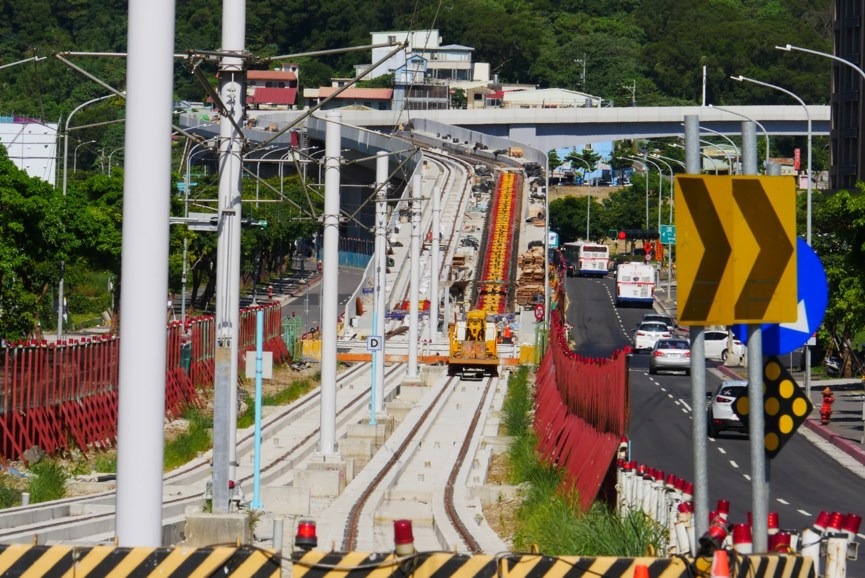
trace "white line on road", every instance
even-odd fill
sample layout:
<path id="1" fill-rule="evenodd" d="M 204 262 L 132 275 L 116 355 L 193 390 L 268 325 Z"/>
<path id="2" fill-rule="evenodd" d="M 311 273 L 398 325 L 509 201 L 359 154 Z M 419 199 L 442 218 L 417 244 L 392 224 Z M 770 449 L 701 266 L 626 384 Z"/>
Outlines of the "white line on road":
<path id="1" fill-rule="evenodd" d="M 731 460 L 730 459 L 730 464 L 734 469 L 738 469 L 738 465 L 735 461 Z"/>
<path id="2" fill-rule="evenodd" d="M 789 505 L 789 502 L 781 498 L 777 498 L 776 501 L 784 505 Z"/>
<path id="3" fill-rule="evenodd" d="M 722 454 L 726 454 L 726 453 L 725 449 L 719 446 L 717 449 Z"/>
<path id="4" fill-rule="evenodd" d="M 796 511 L 806 517 L 811 517 L 811 514 L 804 510 L 800 509 Z"/>
<path id="5" fill-rule="evenodd" d="M 746 480 L 751 481 L 751 479 L 750 475 L 746 474 L 743 474 L 743 476 Z"/>
<path id="6" fill-rule="evenodd" d="M 687 404 L 684 400 L 680 399 L 680 402 L 686 407 L 688 411 L 691 411 L 691 406 Z"/>

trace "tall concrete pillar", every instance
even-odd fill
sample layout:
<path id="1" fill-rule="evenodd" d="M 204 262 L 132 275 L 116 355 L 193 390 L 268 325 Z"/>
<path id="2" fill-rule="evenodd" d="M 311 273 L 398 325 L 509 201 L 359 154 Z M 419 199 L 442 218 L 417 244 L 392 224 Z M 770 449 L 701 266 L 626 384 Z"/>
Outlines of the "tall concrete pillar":
<path id="1" fill-rule="evenodd" d="M 323 255 L 321 320 L 321 375 L 320 452 L 325 456 L 337 454 L 335 441 L 336 391 L 338 293 L 340 182 L 341 125 L 341 113 L 331 111 L 326 114 L 325 157 L 325 193 L 323 219 Z"/>

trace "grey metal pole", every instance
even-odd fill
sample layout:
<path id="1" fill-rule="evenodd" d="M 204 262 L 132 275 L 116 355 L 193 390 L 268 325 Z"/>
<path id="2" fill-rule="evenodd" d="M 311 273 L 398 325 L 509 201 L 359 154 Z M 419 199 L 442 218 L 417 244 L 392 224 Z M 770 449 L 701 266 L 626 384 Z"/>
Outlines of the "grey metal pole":
<path id="1" fill-rule="evenodd" d="M 420 276 L 419 272 L 420 250 L 420 202 L 422 186 L 422 175 L 417 174 L 412 178 L 411 213 L 410 265 L 410 298 L 408 348 L 408 354 L 407 379 L 414 380 L 418 379 L 418 348 L 419 286 Z"/>
<path id="2" fill-rule="evenodd" d="M 545 220 L 544 263 L 544 322 L 548 325 L 550 317 L 550 303 L 551 297 L 550 290 L 549 267 L 549 225 L 550 221 L 549 210 L 549 196 L 550 192 L 549 187 L 549 153 L 546 154 L 545 161 L 545 189 L 544 200 Z M 450 293 L 449 288 L 446 297 L 446 303 L 448 314 L 450 310 Z M 449 314 L 445 319 L 444 330 L 449 332 Z"/>
<path id="3" fill-rule="evenodd" d="M 765 454 L 764 443 L 765 420 L 763 411 L 749 411 L 749 420 L 751 463 L 753 547 L 755 552 L 766 552 L 768 539 L 768 507 L 770 466 Z M 760 324 L 748 325 L 748 395 L 751 408 L 760 409 L 764 408 L 763 397 L 762 330 Z M 743 172 L 748 175 L 758 175 L 755 123 L 742 122 L 743 151 Z"/>
<path id="4" fill-rule="evenodd" d="M 438 343 L 439 292 L 440 282 L 440 263 L 441 259 L 440 250 L 440 234 L 441 226 L 440 222 L 441 212 L 441 191 L 438 187 L 434 187 L 432 191 L 432 203 L 433 213 L 432 217 L 431 262 L 432 269 L 430 291 L 430 313 L 429 336 L 430 343 L 434 345 Z"/>
<path id="5" fill-rule="evenodd" d="M 743 175 L 755 175 L 759 174 L 757 157 L 756 134 L 756 123 L 749 121 L 741 122 Z"/>
<path id="6" fill-rule="evenodd" d="M 753 552 L 759 553 L 768 551 L 768 512 L 770 467 L 765 453 L 764 440 L 765 436 L 764 399 L 763 391 L 762 332 L 761 325 L 755 324 L 747 326 L 748 336 L 747 348 L 748 374 L 749 419 L 749 436 L 751 471 L 752 503 L 752 530 Z"/>
<path id="7" fill-rule="evenodd" d="M 168 194 L 154 195 L 153 191 L 167 191 L 171 181 L 171 122 L 173 106 L 173 59 L 175 8 L 174 1 L 130 0 L 129 5 L 128 46 L 127 62 L 129 67 L 125 141 L 131 163 L 125 163 L 122 239 L 122 274 L 124 282 L 122 316 L 126 330 L 120 344 L 119 357 L 118 451 L 115 535 L 120 546 L 162 546 L 163 436 L 166 359 L 165 310 L 168 276 L 170 198 Z"/>
<path id="8" fill-rule="evenodd" d="M 337 345 L 338 287 L 340 185 L 341 113 L 330 111 L 326 113 L 325 156 L 325 193 L 323 219 L 323 248 L 321 290 L 321 415 L 320 453 L 325 456 L 337 454 L 335 439 Z"/>
<path id="9" fill-rule="evenodd" d="M 705 410 L 706 396 L 705 328 L 701 326 L 691 326 L 689 332 L 691 343 L 691 402 L 693 409 L 693 428 L 694 492 L 694 516 L 696 537 L 702 536 L 708 528 L 709 501 L 707 442 L 707 415 Z M 686 170 L 688 174 L 697 175 L 701 174 L 700 157 L 700 135 L 699 115 L 686 115 L 684 119 L 685 131 L 685 152 Z"/>
<path id="10" fill-rule="evenodd" d="M 374 369 L 375 375 L 374 390 L 374 399 L 372 417 L 384 411 L 383 395 L 384 389 L 384 364 L 386 345 L 386 341 L 384 337 L 386 322 L 385 316 L 386 308 L 387 236 L 387 187 L 389 167 L 389 157 L 385 151 L 378 151 L 376 161 L 376 185 L 378 189 L 376 212 L 376 240 L 375 287 L 374 318 L 373 335 L 381 337 L 381 350 L 374 353 Z"/>
<path id="11" fill-rule="evenodd" d="M 216 305 L 215 310 L 216 336 L 214 380 L 213 487 L 213 512 L 227 513 L 230 505 L 229 481 L 236 478 L 236 434 L 239 314 L 240 232 L 241 212 L 242 136 L 233 126 L 232 117 L 239 126 L 244 113 L 243 91 L 244 81 L 243 59 L 236 56 L 224 56 L 220 63 L 220 97 L 229 110 L 220 120 L 219 151 L 219 176 Z M 245 41 L 245 0 L 223 0 L 222 50 L 243 53 Z"/>

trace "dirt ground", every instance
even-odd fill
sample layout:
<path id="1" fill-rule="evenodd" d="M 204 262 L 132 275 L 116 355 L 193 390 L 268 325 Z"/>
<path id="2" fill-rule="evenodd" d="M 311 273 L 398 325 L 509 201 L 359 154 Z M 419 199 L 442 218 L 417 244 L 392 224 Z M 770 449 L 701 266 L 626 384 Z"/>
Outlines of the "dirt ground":
<path id="1" fill-rule="evenodd" d="M 517 511 L 521 502 L 515 498 L 503 498 L 496 502 L 483 506 L 484 517 L 491 528 L 506 542 L 512 542 Z M 505 454 L 494 454 L 491 458 L 486 482 L 490 485 L 507 485 L 507 459 Z"/>

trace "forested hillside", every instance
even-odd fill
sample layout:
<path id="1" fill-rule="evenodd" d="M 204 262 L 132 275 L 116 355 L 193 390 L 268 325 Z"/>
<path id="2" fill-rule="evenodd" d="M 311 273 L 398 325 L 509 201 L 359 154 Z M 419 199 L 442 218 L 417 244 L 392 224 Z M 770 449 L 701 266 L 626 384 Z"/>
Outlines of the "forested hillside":
<path id="1" fill-rule="evenodd" d="M 475 61 L 490 62 L 492 71 L 503 81 L 581 89 L 627 107 L 634 97 L 638 105 L 697 104 L 701 101 L 703 66 L 707 72 L 707 102 L 718 104 L 789 103 L 783 94 L 728 80 L 731 74 L 742 74 L 785 86 L 810 103 L 828 103 L 830 62 L 813 56 L 781 53 L 774 45 L 789 43 L 831 52 L 831 0 L 443 0 L 421 3 L 392 0 L 247 0 L 247 46 L 254 55 L 270 56 L 369 44 L 371 31 L 437 28 L 446 43 L 475 47 Z M 125 52 L 127 2 L 120 0 L 0 0 L 0 63 L 6 64 L 35 55 L 48 56 L 57 51 Z M 103 89 L 52 59 L 0 70 L 0 113 L 56 119 L 87 99 L 102 94 Z M 218 48 L 220 40 L 221 0 L 177 0 L 176 51 Z M 331 76 L 351 76 L 352 65 L 370 61 L 369 51 L 302 61 L 301 81 L 306 87 L 325 84 Z M 75 61 L 117 87 L 124 85 L 123 59 L 76 57 Z M 178 98 L 203 99 L 202 91 L 179 62 L 176 86 Z"/>

